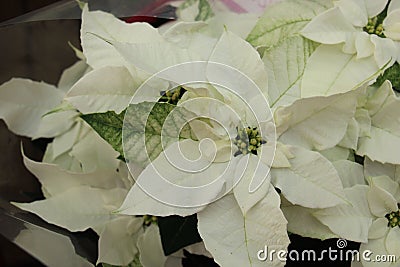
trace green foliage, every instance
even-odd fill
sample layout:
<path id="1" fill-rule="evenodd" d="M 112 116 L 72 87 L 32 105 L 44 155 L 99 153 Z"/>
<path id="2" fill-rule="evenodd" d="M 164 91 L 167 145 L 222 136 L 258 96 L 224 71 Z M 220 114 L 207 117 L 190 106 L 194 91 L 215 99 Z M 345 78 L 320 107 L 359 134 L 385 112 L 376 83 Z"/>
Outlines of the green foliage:
<path id="1" fill-rule="evenodd" d="M 399 92 L 400 92 L 400 64 L 396 62 L 394 65 L 389 68 L 381 75 L 377 78 L 377 80 L 374 85 L 378 87 L 382 85 L 386 80 L 388 80 L 392 83 L 393 89 Z"/>
<path id="2" fill-rule="evenodd" d="M 215 16 L 214 15 L 214 14 L 208 0 L 199 0 L 198 9 L 199 7 L 199 12 L 195 19 L 197 21 L 205 21 L 211 17 Z"/>
<path id="3" fill-rule="evenodd" d="M 97 113 L 84 115 L 80 116 L 105 140 L 118 152 L 123 156 L 122 139 L 122 130 L 125 111 L 124 111 L 117 115 L 114 111 L 110 111 L 105 113 Z"/>
<path id="4" fill-rule="evenodd" d="M 119 114 L 111 111 L 104 113 L 82 115 L 82 117 L 93 129 L 117 151 L 121 154 L 121 158 L 131 161 L 144 166 L 147 165 L 149 160 L 154 160 L 163 150 L 168 145 L 172 142 L 193 137 L 187 121 L 194 116 L 192 113 L 183 108 L 172 105 L 168 103 L 158 103 L 145 102 L 137 104 L 132 104 L 126 110 Z M 168 116 L 168 123 L 163 124 Z"/>

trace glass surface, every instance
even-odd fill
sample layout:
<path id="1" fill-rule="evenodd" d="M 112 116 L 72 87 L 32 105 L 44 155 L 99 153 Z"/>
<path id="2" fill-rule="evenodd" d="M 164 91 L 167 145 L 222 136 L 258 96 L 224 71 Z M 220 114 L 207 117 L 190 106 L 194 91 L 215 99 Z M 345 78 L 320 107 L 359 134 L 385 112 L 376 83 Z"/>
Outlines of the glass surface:
<path id="1" fill-rule="evenodd" d="M 93 231 L 89 230 L 82 233 L 72 233 L 64 229 L 47 223 L 35 215 L 21 210 L 11 205 L 9 201 L 22 202 L 31 202 L 43 198 L 38 181 L 25 167 L 22 161 L 21 150 L 21 144 L 27 156 L 35 160 L 40 161 L 49 140 L 43 139 L 32 141 L 27 138 L 17 136 L 10 132 L 4 122 L 0 119 L 0 186 L 0 234 L 30 254 L 46 266 L 89 266 L 94 265 L 97 259 L 97 236 Z M 0 23 L 0 57 L 2 61 L 0 65 L 0 85 L 14 77 L 28 78 L 37 81 L 44 81 L 51 84 L 56 84 L 63 70 L 70 66 L 78 60 L 68 43 L 80 48 L 79 32 L 80 28 L 80 9 L 75 0 L 68 0 L 59 2 L 24 15 Z M 127 0 L 89 0 L 91 10 L 101 10 L 110 12 L 119 17 L 132 20 L 144 20 L 148 17 L 154 17 L 163 21 L 173 18 L 175 9 L 167 4 L 171 1 Z"/>

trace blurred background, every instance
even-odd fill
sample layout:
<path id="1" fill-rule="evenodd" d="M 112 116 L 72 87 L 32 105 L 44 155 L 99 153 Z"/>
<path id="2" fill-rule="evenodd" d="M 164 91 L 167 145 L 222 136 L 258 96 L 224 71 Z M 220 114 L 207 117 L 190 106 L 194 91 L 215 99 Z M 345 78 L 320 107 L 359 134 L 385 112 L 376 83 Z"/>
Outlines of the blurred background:
<path id="1" fill-rule="evenodd" d="M 63 69 L 73 64 L 77 59 L 67 43 L 69 42 L 79 47 L 79 20 L 63 20 L 61 21 L 48 21 L 24 23 L 0 27 L 0 85 L 14 77 L 23 77 L 39 81 L 43 80 L 49 83 L 56 84 Z M 40 187 L 35 177 L 25 169 L 20 152 L 20 145 L 23 141 L 24 147 L 30 157 L 40 161 L 46 141 L 41 139 L 33 143 L 24 138 L 19 137 L 9 132 L 4 122 L 0 120 L 0 196 L 2 200 L 25 201 L 40 198 Z M 0 234 L 0 267 L 20 267 L 24 266 L 38 267 L 43 265 Z M 1 0 L 0 5 L 0 23 L 57 2 L 59 0 Z"/>

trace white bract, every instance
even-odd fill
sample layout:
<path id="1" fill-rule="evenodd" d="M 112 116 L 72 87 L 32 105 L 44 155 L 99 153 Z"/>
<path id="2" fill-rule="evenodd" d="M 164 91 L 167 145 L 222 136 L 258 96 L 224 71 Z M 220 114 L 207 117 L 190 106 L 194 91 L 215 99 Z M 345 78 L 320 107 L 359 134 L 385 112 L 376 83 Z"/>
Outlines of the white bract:
<path id="1" fill-rule="evenodd" d="M 357 87 L 363 83 L 375 79 L 380 70 L 384 70 L 393 65 L 399 58 L 400 53 L 399 34 L 399 18 L 400 10 L 395 1 L 391 1 L 387 10 L 387 16 L 383 21 L 379 21 L 381 17 L 377 17 L 386 7 L 388 0 L 369 0 L 365 1 L 351 0 L 341 0 L 335 2 L 335 6 L 323 12 L 314 18 L 301 32 L 304 37 L 322 44 L 311 57 L 306 68 L 302 84 L 302 96 L 325 95 L 348 91 Z M 326 81 L 317 78 L 323 72 L 328 75 Z M 317 85 L 316 81 L 323 82 Z"/>
<path id="2" fill-rule="evenodd" d="M 377 263 L 362 259 L 363 266 L 369 267 L 370 266 L 397 266 L 400 258 L 400 228 L 399 224 L 400 220 L 400 188 L 399 183 L 386 176 L 369 177 L 369 183 L 368 200 L 370 211 L 374 216 L 374 220 L 369 230 L 368 243 L 361 244 L 360 251 L 362 252 L 368 250 L 372 252 L 371 256 L 372 260 L 375 255 L 392 255 L 396 258 L 394 262 L 389 261 Z"/>
<path id="3" fill-rule="evenodd" d="M 357 153 L 360 155 L 365 155 L 372 159 L 383 163 L 400 164 L 400 158 L 398 152 L 400 148 L 400 119 L 397 111 L 400 106 L 400 100 L 393 90 L 390 81 L 385 81 L 379 89 L 371 88 L 371 95 L 365 104 L 365 108 L 368 112 L 371 122 L 369 135 L 360 138 Z"/>
<path id="4" fill-rule="evenodd" d="M 178 10 L 179 20 L 156 28 L 146 23 L 127 24 L 107 13 L 83 7 L 81 37 L 83 52 L 80 62 L 65 71 L 57 86 L 14 78 L 0 87 L 0 116 L 14 133 L 34 138 L 55 137 L 47 147 L 42 162 L 36 162 L 23 155 L 25 166 L 39 179 L 45 199 L 29 203 L 13 203 L 18 207 L 36 214 L 48 222 L 75 232 L 93 229 L 99 236 L 99 255 L 96 262 L 122 266 L 139 262 L 144 267 L 181 266 L 182 250 L 165 257 L 158 226 L 145 220 L 148 216 L 197 215 L 199 233 L 204 242 L 184 248 L 211 257 L 222 266 L 267 266 L 256 257 L 257 252 L 267 246 L 271 249 L 287 250 L 289 242 L 287 231 L 305 236 L 323 239 L 339 237 L 362 243 L 361 251 L 370 250 L 375 254 L 392 254 L 400 258 L 400 229 L 399 224 L 400 180 L 400 100 L 388 80 L 378 88 L 368 85 L 382 72 L 400 60 L 400 3 L 394 0 L 388 5 L 386 18 L 376 18 L 386 7 L 388 0 L 326 0 L 307 1 L 287 0 L 271 7 L 247 36 L 256 21 L 256 16 L 228 12 L 218 13 L 205 1 L 186 1 Z M 124 120 L 133 130 L 131 138 L 123 133 L 118 147 L 87 120 L 90 115 L 110 114 L 123 125 L 121 116 L 129 114 L 131 106 L 135 116 Z M 162 106 L 157 114 L 145 115 L 151 104 Z M 123 126 L 109 124 L 116 136 Z M 175 103 L 160 103 L 163 93 Z M 150 132 L 137 131 L 136 125 L 150 128 Z M 284 266 L 276 258 L 268 266 Z M 357 164 L 359 156 L 365 156 L 364 165 Z M 364 267 L 377 265 L 363 261 Z M 128 164 L 119 160 L 121 155 Z"/>

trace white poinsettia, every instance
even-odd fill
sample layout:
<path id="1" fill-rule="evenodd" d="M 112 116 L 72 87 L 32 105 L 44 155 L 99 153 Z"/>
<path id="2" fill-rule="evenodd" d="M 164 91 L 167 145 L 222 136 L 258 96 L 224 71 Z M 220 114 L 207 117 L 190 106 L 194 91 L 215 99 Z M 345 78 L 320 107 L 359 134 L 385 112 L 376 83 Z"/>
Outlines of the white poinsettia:
<path id="1" fill-rule="evenodd" d="M 113 210 L 120 206 L 127 193 L 127 189 L 130 185 L 127 181 L 128 172 L 123 170 L 122 164 L 118 169 L 114 168 L 100 169 L 86 173 L 78 173 L 63 169 L 56 164 L 36 162 L 24 157 L 25 166 L 39 179 L 46 199 L 28 203 L 14 203 L 17 207 L 36 214 L 48 222 L 73 231 L 82 231 L 91 228 L 100 236 L 99 243 L 99 255 L 98 262 L 120 265 L 128 265 L 138 253 L 135 242 L 140 235 L 144 218 L 128 216 L 120 216 L 113 214 Z"/>
<path id="2" fill-rule="evenodd" d="M 258 20 L 258 15 L 254 13 L 236 13 L 230 10 L 225 3 L 217 1 L 189 1 L 183 2 L 177 1 L 176 3 L 172 2 L 171 4 L 177 7 L 177 20 L 186 22 L 205 21 L 211 25 L 210 29 L 216 36 L 220 35 L 225 27 L 239 36 L 243 38 L 246 38 Z M 164 25 L 160 28 L 169 27 L 169 25 Z"/>
<path id="3" fill-rule="evenodd" d="M 368 241 L 367 243 L 361 243 L 360 252 L 371 251 L 370 258 L 373 260 L 376 255 L 392 255 L 395 257 L 395 261 L 380 262 L 370 261 L 364 258 L 362 260 L 362 264 L 367 267 L 371 266 L 398 266 L 398 262 L 400 259 L 400 188 L 399 183 L 386 176 L 379 176 L 375 177 L 369 177 L 369 184 L 368 197 L 369 209 L 375 218 L 369 230 Z"/>
<path id="4" fill-rule="evenodd" d="M 200 97 L 200 105 L 195 104 L 191 106 L 192 99 L 180 104 L 186 108 L 199 111 L 204 110 L 199 115 L 208 117 L 220 123 L 225 122 L 225 128 L 217 127 L 212 128 L 206 123 L 199 121 L 191 122 L 195 134 L 200 141 L 184 140 L 172 144 L 163 151 L 153 162 L 149 164 L 139 176 L 137 182 L 133 187 L 119 212 L 126 214 L 143 214 L 147 213 L 162 216 L 177 214 L 184 216 L 192 214 L 204 208 L 204 205 L 214 200 L 222 193 L 224 183 L 227 187 L 225 191 L 230 189 L 242 176 L 249 178 L 241 180 L 234 190 L 244 214 L 266 194 L 269 182 L 264 183 L 261 187 L 257 188 L 260 183 L 267 178 L 275 148 L 273 141 L 267 145 L 263 145 L 267 140 L 271 140 L 267 133 L 267 128 L 259 130 L 240 123 L 241 119 L 229 108 L 223 103 Z M 215 180 L 215 184 L 207 190 L 198 191 L 199 196 L 189 190 L 185 194 L 175 191 L 174 185 L 187 186 L 204 186 Z M 166 198 L 174 202 L 175 206 L 168 206 L 154 199 L 143 192 L 142 186 L 148 189 L 154 194 L 161 200 Z M 281 161 L 276 163 L 284 166 L 288 163 L 285 155 L 281 150 L 278 157 Z M 251 184 L 254 171 L 258 171 L 258 179 Z M 258 189 L 256 194 L 249 195 L 249 188 Z M 171 187 L 156 176 L 165 179 L 173 184 Z M 200 205 L 191 205 L 202 199 L 206 201 Z M 273 128 L 271 128 L 270 136 L 274 134 Z M 211 137 L 214 141 L 206 140 Z M 244 111 L 241 107 L 238 111 Z M 260 155 L 264 153 L 264 158 Z M 250 137 L 249 141 L 245 140 Z"/>
<path id="5" fill-rule="evenodd" d="M 85 74 L 88 68 L 84 61 L 80 61 L 64 71 L 57 87 L 43 82 L 38 82 L 27 79 L 15 78 L 5 83 L 0 86 L 0 118 L 5 121 L 9 129 L 16 134 L 30 137 L 34 139 L 39 138 L 50 138 L 59 136 L 70 130 L 75 124 L 78 112 L 71 108 L 63 101 L 66 91 L 69 90 L 74 83 Z"/>
<path id="6" fill-rule="evenodd" d="M 28 252 L 41 262 L 49 266 L 54 266 L 67 267 L 72 265 L 79 267 L 94 267 L 94 265 L 77 253 L 70 237 L 58 233 L 30 223 L 21 223 L 23 227 L 16 237 L 13 240 L 13 242 Z"/>
<path id="7" fill-rule="evenodd" d="M 383 163 L 400 164 L 400 157 L 398 152 L 400 148 L 400 116 L 397 111 L 400 106 L 400 99 L 393 90 L 390 81 L 386 81 L 378 88 L 370 88 L 370 95 L 365 104 L 364 109 L 368 112 L 365 117 L 370 119 L 369 132 L 367 136 L 360 137 L 357 150 L 357 154 L 364 156 L 368 156 L 371 160 L 378 161 Z"/>
<path id="8" fill-rule="evenodd" d="M 250 52 L 249 58 L 253 58 L 258 55 L 256 51 L 247 47 L 251 47 L 248 43 L 236 41 L 237 36 L 231 33 L 230 29 L 242 35 L 241 25 L 226 27 L 221 23 L 216 23 L 199 21 L 191 22 L 179 21 L 164 25 L 158 29 L 154 28 L 146 23 L 140 23 L 128 24 L 107 13 L 99 11 L 89 11 L 87 5 L 83 8 L 81 36 L 83 51 L 88 63 L 94 70 L 75 85 L 67 94 L 67 100 L 83 113 L 93 113 L 111 110 L 119 113 L 129 105 L 129 100 L 141 84 L 150 76 L 166 68 L 180 63 L 198 61 L 208 61 L 215 54 L 225 53 L 225 60 L 221 56 L 217 62 L 232 65 L 239 57 L 243 60 L 248 58 L 230 50 L 235 49 Z M 245 68 L 240 70 L 251 77 L 258 76 L 261 80 L 254 80 L 260 88 L 266 89 L 266 77 L 260 76 L 259 72 L 264 70 L 263 64 L 257 64 L 262 69 L 254 69 L 249 65 Z M 158 93 L 169 89 L 168 84 L 158 81 L 157 87 Z M 240 47 L 227 47 L 228 42 L 232 44 L 240 44 Z M 112 74 L 113 79 L 104 79 Z M 218 47 L 219 51 L 214 50 Z"/>
<path id="9" fill-rule="evenodd" d="M 383 21 L 379 14 L 383 12 L 389 0 L 370 0 L 366 1 L 350 0 L 335 1 L 335 6 L 320 14 L 313 19 L 301 32 L 303 36 L 321 44 L 310 58 L 304 74 L 302 85 L 302 96 L 325 95 L 348 91 L 363 83 L 374 79 L 381 69 L 386 69 L 394 64 L 399 59 L 400 47 L 398 35 L 400 10 L 395 0 L 390 2 L 387 11 L 387 16 Z M 322 72 L 326 74 L 323 80 L 317 78 Z"/>
<path id="10" fill-rule="evenodd" d="M 335 7 L 324 12 L 316 17 L 303 29 L 302 34 L 306 37 L 322 44 L 335 44 L 344 43 L 343 52 L 352 54 L 357 53 L 357 59 L 365 58 L 374 55 L 376 62 L 380 68 L 386 64 L 392 65 L 397 60 L 399 52 L 399 48 L 397 43 L 399 39 L 396 35 L 398 30 L 398 15 L 400 10 L 395 1 L 390 2 L 387 12 L 387 17 L 379 25 L 376 17 L 384 10 L 389 1 L 387 0 L 370 0 L 366 1 L 348 0 L 335 1 Z M 383 33 L 387 38 L 381 38 Z"/>

